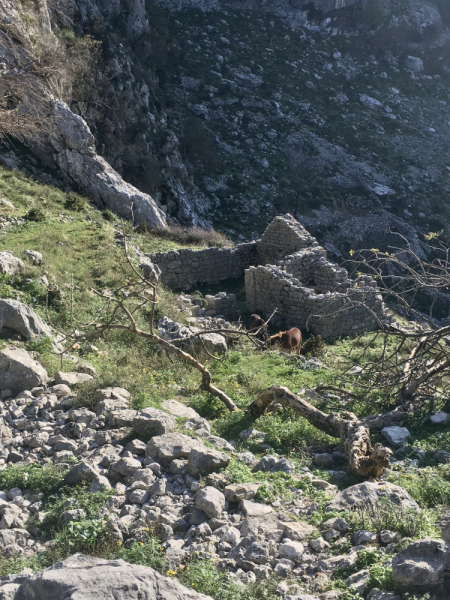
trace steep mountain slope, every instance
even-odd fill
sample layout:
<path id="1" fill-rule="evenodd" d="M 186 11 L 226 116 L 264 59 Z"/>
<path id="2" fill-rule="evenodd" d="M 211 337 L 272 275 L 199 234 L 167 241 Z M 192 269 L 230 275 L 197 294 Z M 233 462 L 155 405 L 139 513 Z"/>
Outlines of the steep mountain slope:
<path id="1" fill-rule="evenodd" d="M 388 231 L 403 220 L 402 233 L 413 234 L 409 224 L 420 231 L 440 230 L 447 222 L 449 111 L 447 104 L 450 53 L 446 26 L 435 7 L 423 2 L 402 2 L 388 10 L 384 3 L 369 2 L 363 11 L 352 7 L 325 13 L 319 1 L 315 11 L 298 10 L 289 15 L 270 5 L 249 10 L 215 4 L 205 11 L 189 3 L 161 9 L 148 2 L 137 32 L 130 32 L 131 12 L 127 20 L 117 4 L 115 14 L 106 13 L 101 4 L 80 1 L 70 16 L 86 30 L 103 41 L 102 88 L 103 106 L 74 102 L 71 108 L 84 116 L 95 135 L 101 152 L 124 177 L 159 200 L 171 218 L 186 224 L 214 225 L 250 237 L 261 231 L 275 212 L 293 211 L 328 242 L 342 234 L 341 245 L 369 244 L 373 236 L 381 244 Z"/>
<path id="2" fill-rule="evenodd" d="M 47 16 L 38 26 L 28 3 L 23 3 L 24 22 L 33 21 L 35 35 L 47 27 L 58 42 L 70 40 L 73 58 L 85 39 L 101 41 L 101 51 L 94 62 L 63 94 L 72 112 L 87 121 L 93 138 L 83 124 L 85 150 L 70 148 L 74 135 L 57 139 L 64 152 L 33 147 L 34 153 L 64 172 L 67 180 L 95 199 L 99 194 L 94 184 L 84 176 L 95 138 L 96 151 L 121 175 L 146 195 L 152 195 L 173 223 L 220 228 L 241 239 L 256 237 L 275 213 L 294 212 L 322 241 L 345 250 L 361 245 L 383 245 L 393 240 L 389 230 L 399 231 L 415 243 L 422 233 L 447 229 L 449 110 L 447 103 L 450 67 L 449 14 L 445 4 L 415 0 L 350 2 L 280 3 L 205 3 L 188 2 L 158 6 L 147 0 L 109 3 L 98 0 L 42 1 Z M 69 124 L 72 118 L 67 112 L 60 121 Z M 104 192 L 101 200 L 111 202 L 111 194 Z"/>

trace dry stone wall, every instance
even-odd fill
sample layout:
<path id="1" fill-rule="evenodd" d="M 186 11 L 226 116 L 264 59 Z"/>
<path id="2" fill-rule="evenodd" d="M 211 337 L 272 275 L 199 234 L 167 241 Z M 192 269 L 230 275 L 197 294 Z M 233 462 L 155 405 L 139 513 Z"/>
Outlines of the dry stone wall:
<path id="1" fill-rule="evenodd" d="M 268 318 L 275 308 L 287 325 L 310 329 L 312 333 L 321 335 L 325 339 L 335 339 L 342 336 L 359 334 L 376 328 L 384 313 L 382 298 L 377 292 L 376 283 L 369 278 L 361 277 L 355 281 L 350 280 L 346 270 L 327 260 L 326 250 L 290 215 L 276 217 L 269 225 L 260 240 L 223 249 L 212 248 L 196 251 L 189 249 L 145 255 L 160 267 L 162 283 L 173 289 L 189 289 L 198 284 L 214 284 L 228 279 L 240 277 L 245 273 L 245 285 L 248 310 Z"/>
<path id="2" fill-rule="evenodd" d="M 309 330 L 313 334 L 320 335 L 325 339 L 332 340 L 343 336 L 359 334 L 376 328 L 378 324 L 377 318 L 382 318 L 384 311 L 382 298 L 373 287 L 366 285 L 357 287 L 357 282 L 345 293 L 332 292 L 318 293 L 313 289 L 304 286 L 300 280 L 285 272 L 278 266 L 269 265 L 248 268 L 245 274 L 245 282 L 248 310 L 268 317 L 276 308 L 278 314 L 284 319 L 287 325 Z"/>
<path id="3" fill-rule="evenodd" d="M 161 271 L 161 280 L 168 287 L 172 289 L 182 289 L 187 290 L 198 284 L 212 284 L 234 278 L 242 277 L 245 269 L 254 264 L 258 264 L 257 247 L 255 242 L 240 244 L 232 248 L 209 248 L 202 250 L 196 250 L 185 249 L 163 253 L 147 254 L 146 256 L 154 263 L 158 265 Z"/>

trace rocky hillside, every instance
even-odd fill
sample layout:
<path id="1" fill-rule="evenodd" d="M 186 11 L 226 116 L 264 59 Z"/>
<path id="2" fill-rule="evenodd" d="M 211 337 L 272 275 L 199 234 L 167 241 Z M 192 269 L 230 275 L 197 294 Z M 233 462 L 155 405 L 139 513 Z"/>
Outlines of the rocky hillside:
<path id="1" fill-rule="evenodd" d="M 214 226 L 249 239 L 258 235 L 275 213 L 294 212 L 323 241 L 335 244 L 346 250 L 356 245 L 387 242 L 389 228 L 421 232 L 440 231 L 446 223 L 448 120 L 447 94 L 449 73 L 448 11 L 444 5 L 407 0 L 398 3 L 366 2 L 361 10 L 349 2 L 342 9 L 329 11 L 331 3 L 316 3 L 316 8 L 288 10 L 283 3 L 272 6 L 209 6 L 206 11 L 194 3 L 156 5 L 136 0 L 129 10 L 119 3 L 106 9 L 100 2 L 47 3 L 54 34 L 61 37 L 68 28 L 78 36 L 87 33 L 102 42 L 99 60 L 89 72 L 87 83 L 66 96 L 72 110 L 86 119 L 95 138 L 97 151 L 128 181 L 155 198 L 173 222 L 192 225 Z"/>
<path id="2" fill-rule="evenodd" d="M 412 415 L 394 412 L 390 395 L 381 388 L 363 390 L 357 385 L 362 363 L 354 364 L 354 350 L 370 342 L 369 334 L 356 341 L 347 338 L 328 345 L 308 343 L 298 358 L 276 350 L 262 352 L 236 330 L 236 324 L 206 310 L 205 294 L 218 291 L 212 288 L 194 290 L 191 296 L 179 296 L 160 287 L 154 317 L 160 335 L 178 323 L 216 331 L 214 340 L 204 335 L 205 346 L 182 346 L 209 369 L 214 383 L 228 394 L 239 409 L 229 413 L 218 397 L 203 391 L 198 372 L 180 355 L 168 356 L 157 344 L 129 330 L 106 330 L 83 339 L 78 332 L 104 312 L 98 294 L 127 299 L 139 263 L 125 259 L 124 235 L 130 250 L 153 252 L 186 245 L 169 231 L 150 233 L 124 228 L 110 211 L 100 212 L 79 196 L 37 183 L 16 172 L 1 168 L 0 305 L 0 430 L 0 590 L 6 599 L 45 598 L 51 593 L 74 598 L 109 598 L 125 589 L 129 598 L 173 598 L 199 600 L 206 595 L 217 600 L 405 600 L 446 597 L 449 581 L 450 421 L 448 401 L 441 393 L 421 401 Z M 266 413 L 253 417 L 245 409 L 261 391 L 274 384 L 287 387 L 320 411 L 376 415 L 380 425 L 372 431 L 372 439 L 390 448 L 389 467 L 378 481 L 365 481 L 351 472 L 344 444 L 313 426 L 293 410 L 276 403 Z M 148 332 L 152 312 L 136 310 L 136 327 Z M 335 377 L 352 367 L 343 392 L 335 387 Z M 238 282 L 223 283 L 225 291 L 235 290 L 245 319 Z M 383 351 L 383 344 L 372 341 L 370 359 Z M 93 589 L 99 571 L 105 579 L 101 589 Z M 196 239 L 191 248 L 212 241 Z M 220 361 L 211 357 L 220 349 Z"/>

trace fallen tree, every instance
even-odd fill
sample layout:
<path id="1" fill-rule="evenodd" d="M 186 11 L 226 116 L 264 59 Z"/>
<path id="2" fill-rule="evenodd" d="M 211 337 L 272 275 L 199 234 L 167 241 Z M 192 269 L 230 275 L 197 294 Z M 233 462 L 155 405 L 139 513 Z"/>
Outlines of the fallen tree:
<path id="1" fill-rule="evenodd" d="M 330 436 L 340 439 L 344 452 L 348 459 L 351 471 L 356 475 L 378 479 L 389 465 L 389 457 L 393 452 L 378 443 L 372 446 L 370 438 L 370 419 L 360 420 L 353 413 L 347 412 L 326 414 L 310 404 L 303 398 L 293 393 L 286 387 L 274 385 L 260 393 L 254 402 L 248 406 L 246 410 L 255 417 L 264 413 L 270 405 L 274 402 L 293 409 L 315 427 Z"/>

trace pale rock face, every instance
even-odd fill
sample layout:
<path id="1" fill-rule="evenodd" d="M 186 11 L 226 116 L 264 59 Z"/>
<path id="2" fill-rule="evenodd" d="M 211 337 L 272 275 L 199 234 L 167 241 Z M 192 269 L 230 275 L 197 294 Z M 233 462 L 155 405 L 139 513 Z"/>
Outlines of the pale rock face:
<path id="1" fill-rule="evenodd" d="M 4 273 L 10 275 L 14 275 L 18 274 L 24 265 L 22 260 L 14 256 L 12 252 L 8 251 L 0 252 L 0 273 Z"/>
<path id="2" fill-rule="evenodd" d="M 204 511 L 209 518 L 217 518 L 221 516 L 225 506 L 225 495 L 215 488 L 210 486 L 198 491 L 195 497 L 195 504 L 197 509 Z"/>
<path id="3" fill-rule="evenodd" d="M 387 482 L 374 483 L 370 482 L 365 482 L 350 487 L 337 494 L 327 507 L 327 511 L 343 511 L 350 510 L 367 505 L 375 505 L 383 498 L 387 498 L 396 505 L 405 508 L 410 508 L 419 509 L 417 504 L 404 488 Z"/>
<path id="4" fill-rule="evenodd" d="M 132 422 L 132 426 L 134 431 L 141 434 L 156 435 L 160 435 L 172 432 L 176 427 L 176 420 L 174 416 L 170 415 L 163 411 L 150 407 L 138 411 Z"/>
<path id="5" fill-rule="evenodd" d="M 113 597 L 125 597 L 129 600 L 211 600 L 208 596 L 198 593 L 179 584 L 175 579 L 162 576 L 152 568 L 138 565 L 132 565 L 122 560 L 110 561 L 78 554 L 58 563 L 53 567 L 29 576 L 20 575 L 15 577 L 19 583 L 15 596 L 18 600 L 32 597 L 36 600 L 46 600 L 63 597 L 67 600 L 75 600 L 93 598 L 100 600 L 108 600 Z M 0 594 L 4 591 L 5 584 L 0 583 Z"/>
<path id="6" fill-rule="evenodd" d="M 14 394 L 40 386 L 46 383 L 48 379 L 48 375 L 46 371 L 37 361 L 33 360 L 25 350 L 13 347 L 7 347 L 0 354 L 0 389 L 9 390 Z"/>
<path id="7" fill-rule="evenodd" d="M 3 327 L 15 331 L 28 340 L 34 337 L 38 338 L 42 336 L 53 338 L 50 327 L 30 308 L 24 304 L 16 300 L 8 299 L 0 299 L 0 331 Z"/>
<path id="8" fill-rule="evenodd" d="M 440 540 L 425 539 L 414 542 L 394 557 L 392 563 L 394 583 L 402 590 L 410 590 L 428 592 L 437 592 L 444 591 L 450 583 L 450 544 Z"/>

